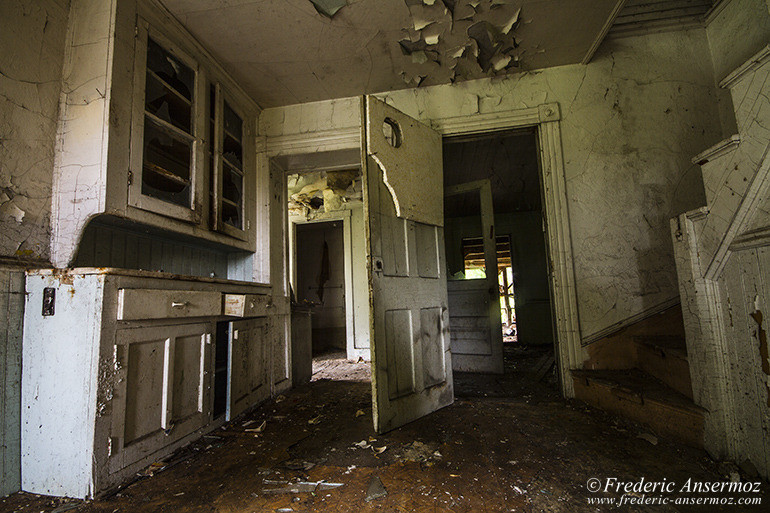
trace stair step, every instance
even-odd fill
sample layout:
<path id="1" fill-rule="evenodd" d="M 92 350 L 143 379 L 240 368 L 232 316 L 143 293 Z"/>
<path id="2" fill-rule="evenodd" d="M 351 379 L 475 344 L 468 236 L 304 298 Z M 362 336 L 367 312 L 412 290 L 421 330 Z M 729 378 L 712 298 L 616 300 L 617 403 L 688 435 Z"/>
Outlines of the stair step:
<path id="1" fill-rule="evenodd" d="M 576 398 L 603 410 L 621 415 L 648 426 L 659 436 L 673 438 L 692 446 L 703 447 L 703 433 L 704 409 L 696 405 L 690 398 L 643 371 L 638 369 L 624 369 L 622 370 L 572 370 Z"/>
<path id="2" fill-rule="evenodd" d="M 660 335 L 654 336 L 648 335 L 646 336 L 638 336 L 634 337 L 635 342 L 638 344 L 654 348 L 667 352 L 685 359 L 687 359 L 686 341 L 683 337 L 677 336 L 666 336 Z"/>
<path id="3" fill-rule="evenodd" d="M 635 337 L 636 349 L 636 363 L 638 368 L 662 381 L 670 387 L 689 398 L 693 397 L 690 371 L 684 339 L 680 337 L 653 336 Z"/>

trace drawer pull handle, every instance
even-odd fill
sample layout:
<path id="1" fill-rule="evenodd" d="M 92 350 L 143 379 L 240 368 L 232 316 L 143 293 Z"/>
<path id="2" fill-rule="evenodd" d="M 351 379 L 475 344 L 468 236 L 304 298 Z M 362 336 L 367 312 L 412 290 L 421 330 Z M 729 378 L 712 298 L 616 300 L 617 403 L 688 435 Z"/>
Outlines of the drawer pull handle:
<path id="1" fill-rule="evenodd" d="M 189 302 L 185 302 L 172 302 L 171 305 L 174 308 L 182 308 L 188 306 Z"/>

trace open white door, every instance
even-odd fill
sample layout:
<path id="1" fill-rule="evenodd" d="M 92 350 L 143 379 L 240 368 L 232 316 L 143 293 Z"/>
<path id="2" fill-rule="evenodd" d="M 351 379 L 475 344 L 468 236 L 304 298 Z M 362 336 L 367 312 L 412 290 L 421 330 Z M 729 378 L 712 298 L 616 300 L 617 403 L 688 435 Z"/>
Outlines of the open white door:
<path id="1" fill-rule="evenodd" d="M 449 346 L 447 297 L 444 257 L 442 137 L 437 132 L 373 97 L 365 97 L 362 103 L 362 143 L 365 211 L 367 218 L 367 259 L 370 278 L 370 320 L 372 360 L 372 391 L 374 426 L 378 433 L 386 432 L 453 403 L 452 367 Z"/>

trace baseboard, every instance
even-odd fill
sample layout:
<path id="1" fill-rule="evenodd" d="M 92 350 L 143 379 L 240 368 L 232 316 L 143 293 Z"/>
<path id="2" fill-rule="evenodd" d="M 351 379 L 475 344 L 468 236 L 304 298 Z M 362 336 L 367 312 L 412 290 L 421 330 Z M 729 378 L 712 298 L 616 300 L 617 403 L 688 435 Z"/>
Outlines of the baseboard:
<path id="1" fill-rule="evenodd" d="M 660 303 L 643 311 L 611 325 L 590 335 L 583 337 L 580 344 L 585 347 L 590 344 L 613 334 L 625 328 L 662 312 L 680 303 L 680 298 L 677 296 Z"/>

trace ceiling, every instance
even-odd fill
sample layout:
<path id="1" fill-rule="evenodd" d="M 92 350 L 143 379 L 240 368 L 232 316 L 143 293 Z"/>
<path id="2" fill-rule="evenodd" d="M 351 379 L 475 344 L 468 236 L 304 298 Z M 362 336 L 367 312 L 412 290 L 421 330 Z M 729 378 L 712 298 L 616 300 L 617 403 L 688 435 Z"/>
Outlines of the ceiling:
<path id="1" fill-rule="evenodd" d="M 263 108 L 493 76 L 580 62 L 590 56 L 620 0 L 350 0 L 331 17 L 321 14 L 310 0 L 161 0 L 164 4 L 216 57 Z M 315 0 L 332 3 L 336 0 Z"/>
<path id="2" fill-rule="evenodd" d="M 612 37 L 633 35 L 640 33 L 647 33 L 653 31 L 661 31 L 700 25 L 704 17 L 712 6 L 714 0 L 626 0 L 609 33 Z"/>

